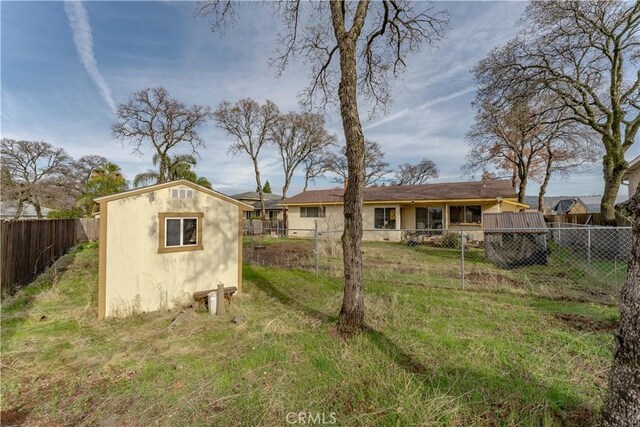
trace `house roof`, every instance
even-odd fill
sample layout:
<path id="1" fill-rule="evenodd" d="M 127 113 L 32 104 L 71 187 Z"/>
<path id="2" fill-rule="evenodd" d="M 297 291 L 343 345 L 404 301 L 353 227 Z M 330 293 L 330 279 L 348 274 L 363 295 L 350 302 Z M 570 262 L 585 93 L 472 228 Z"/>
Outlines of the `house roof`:
<path id="1" fill-rule="evenodd" d="M 475 200 L 503 198 L 517 198 L 509 180 L 489 180 L 484 181 L 427 184 L 417 185 L 374 187 L 365 188 L 364 202 L 404 202 L 462 200 Z M 306 191 L 281 201 L 280 205 L 317 204 L 343 204 L 344 188 Z"/>
<path id="2" fill-rule="evenodd" d="M 546 232 L 547 228 L 544 217 L 540 211 L 525 211 L 523 212 L 491 213 L 483 213 L 483 227 L 485 232 L 492 231 L 530 232 Z"/>
<path id="3" fill-rule="evenodd" d="M 560 215 L 569 213 L 574 206 L 578 204 L 582 204 L 588 212 L 588 208 L 584 202 L 579 198 L 575 198 L 571 199 L 562 199 L 557 202 L 552 209 L 555 213 Z"/>
<path id="4" fill-rule="evenodd" d="M 253 191 L 255 192 L 244 192 L 229 196 L 237 200 L 246 201 L 250 200 L 251 201 L 260 201 L 259 192 Z M 263 193 L 264 200 L 281 200 L 283 196 L 279 195 L 270 193 Z"/>
<path id="5" fill-rule="evenodd" d="M 237 200 L 239 200 L 251 205 L 256 209 L 260 209 L 260 200 L 258 192 L 246 192 L 229 196 Z M 284 208 L 280 204 L 282 196 L 275 194 L 267 193 L 263 193 L 263 196 L 266 210 L 281 210 Z"/>
<path id="6" fill-rule="evenodd" d="M 2 201 L 0 204 L 0 217 L 7 218 L 14 218 L 17 210 L 17 202 L 11 201 Z M 18 218 L 36 218 L 37 214 L 35 208 L 32 204 L 28 203 L 24 203 L 23 208 L 22 215 Z M 46 217 L 48 213 L 55 210 L 45 207 L 41 207 L 42 216 Z"/>
<path id="7" fill-rule="evenodd" d="M 629 175 L 631 171 L 635 170 L 640 168 L 640 155 L 628 162 L 628 168 L 626 172 L 625 173 L 625 177 Z"/>
<path id="8" fill-rule="evenodd" d="M 189 181 L 181 179 L 179 180 L 139 188 L 94 199 L 96 203 L 108 202 L 129 197 L 143 194 L 180 185 L 189 187 L 195 190 L 239 206 L 242 210 L 249 211 L 255 210 L 252 205 L 239 201 L 233 198 L 213 190 L 201 186 Z"/>

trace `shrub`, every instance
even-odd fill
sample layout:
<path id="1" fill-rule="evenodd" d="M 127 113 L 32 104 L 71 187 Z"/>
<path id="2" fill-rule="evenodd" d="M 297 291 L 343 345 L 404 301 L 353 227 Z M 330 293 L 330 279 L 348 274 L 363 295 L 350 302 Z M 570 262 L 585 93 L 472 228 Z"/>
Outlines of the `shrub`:
<path id="1" fill-rule="evenodd" d="M 446 248 L 450 248 L 457 249 L 461 247 L 461 239 L 460 234 L 452 232 L 448 232 L 443 234 L 442 241 L 442 247 Z"/>

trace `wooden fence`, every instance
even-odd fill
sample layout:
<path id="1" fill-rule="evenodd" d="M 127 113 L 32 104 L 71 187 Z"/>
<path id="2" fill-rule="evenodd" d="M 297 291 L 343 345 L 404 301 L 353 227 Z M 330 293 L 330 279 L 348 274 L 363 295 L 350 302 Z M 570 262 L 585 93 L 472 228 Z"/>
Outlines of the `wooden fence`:
<path id="1" fill-rule="evenodd" d="M 286 222 L 282 220 L 269 221 L 255 220 L 244 220 L 243 227 L 244 235 L 276 235 L 281 236 L 286 234 Z"/>
<path id="2" fill-rule="evenodd" d="M 28 283 L 72 247 L 81 242 L 98 240 L 99 219 L 29 219 L 27 220 L 0 220 L 0 290 L 3 295 L 12 293 L 22 285 Z"/>
<path id="3" fill-rule="evenodd" d="M 552 215 L 545 215 L 545 221 L 549 223 L 560 223 L 580 225 L 584 225 L 601 226 L 606 225 L 603 217 L 601 213 L 582 213 L 578 214 Z M 617 227 L 622 227 L 631 226 L 631 223 L 626 219 L 618 215 L 616 216 Z"/>

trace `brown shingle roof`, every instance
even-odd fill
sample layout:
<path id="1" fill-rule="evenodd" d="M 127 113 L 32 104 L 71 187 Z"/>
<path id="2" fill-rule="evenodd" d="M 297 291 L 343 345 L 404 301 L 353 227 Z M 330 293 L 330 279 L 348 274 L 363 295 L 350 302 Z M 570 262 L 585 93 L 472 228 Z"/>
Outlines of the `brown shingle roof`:
<path id="1" fill-rule="evenodd" d="M 406 202 L 428 200 L 466 199 L 494 199 L 498 197 L 509 198 L 515 198 L 516 196 L 509 180 L 492 180 L 484 181 L 427 184 L 419 185 L 372 187 L 365 188 L 364 202 L 390 201 Z M 325 190 L 315 190 L 303 192 L 281 201 L 281 205 L 290 205 L 314 203 L 342 203 L 344 190 L 340 188 Z"/>
<path id="2" fill-rule="evenodd" d="M 526 211 L 524 212 L 490 213 L 483 214 L 483 227 L 486 233 L 491 231 L 496 232 L 500 231 L 523 232 L 527 231 L 530 232 L 534 231 L 541 232 L 545 232 L 547 228 L 544 217 L 540 211 Z"/>

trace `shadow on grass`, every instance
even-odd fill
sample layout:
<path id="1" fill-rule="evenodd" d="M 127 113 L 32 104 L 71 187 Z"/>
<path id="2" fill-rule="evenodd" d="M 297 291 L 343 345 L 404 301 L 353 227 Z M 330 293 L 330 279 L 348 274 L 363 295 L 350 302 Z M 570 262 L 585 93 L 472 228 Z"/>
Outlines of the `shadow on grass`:
<path id="1" fill-rule="evenodd" d="M 508 419 L 520 423 L 535 422 L 544 420 L 545 414 L 541 413 L 535 414 L 536 409 L 543 408 L 552 413 L 555 422 L 564 425 L 589 425 L 595 418 L 596 412 L 579 397 L 567 390 L 541 383 L 532 379 L 526 372 L 521 375 L 510 373 L 502 374 L 489 367 L 484 371 L 467 367 L 448 364 L 427 366 L 416 357 L 407 352 L 381 331 L 368 326 L 361 332 L 375 347 L 399 368 L 412 375 L 421 385 L 427 395 L 445 394 L 468 406 L 467 413 L 473 416 L 474 421 L 491 424 Z M 327 323 L 337 321 L 338 317 L 318 310 L 301 301 L 255 269 L 250 267 L 245 267 L 245 278 L 253 282 L 256 287 L 281 303 Z M 300 276 L 307 276 L 302 271 Z"/>
<path id="2" fill-rule="evenodd" d="M 333 322 L 337 320 L 337 316 L 328 314 L 304 304 L 296 299 L 291 295 L 280 289 L 266 277 L 253 268 L 245 266 L 244 271 L 243 278 L 250 281 L 255 284 L 258 289 L 275 298 L 281 303 L 289 306 L 308 315 L 316 318 L 324 322 Z M 302 274 L 309 274 L 300 272 Z"/>

